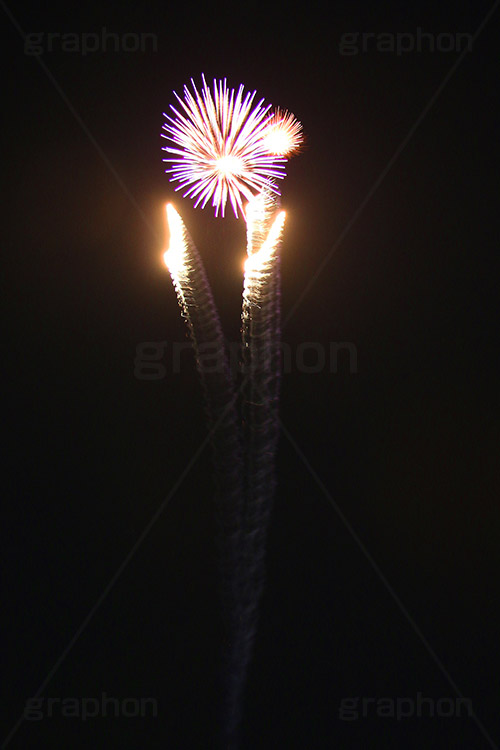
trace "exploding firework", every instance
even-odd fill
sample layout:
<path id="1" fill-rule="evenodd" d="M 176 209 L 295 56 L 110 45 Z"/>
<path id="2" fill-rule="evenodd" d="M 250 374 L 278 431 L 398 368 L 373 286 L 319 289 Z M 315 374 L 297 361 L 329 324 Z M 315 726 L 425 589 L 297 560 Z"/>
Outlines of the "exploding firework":
<path id="1" fill-rule="evenodd" d="M 232 89 L 228 89 L 226 79 L 218 82 L 214 80 L 213 95 L 202 75 L 203 84 L 201 96 L 192 80 L 193 94 L 184 86 L 184 100 L 175 94 L 182 111 L 171 105 L 175 119 L 164 113 L 168 123 L 162 125 L 167 134 L 161 134 L 177 146 L 162 148 L 170 155 L 162 160 L 173 165 L 165 171 L 172 175 L 171 180 L 179 182 L 177 190 L 188 188 L 183 196 L 197 199 L 194 205 L 204 207 L 211 198 L 216 216 L 224 214 L 228 198 L 237 217 L 239 209 L 244 216 L 242 197 L 250 201 L 258 191 L 269 189 L 279 194 L 275 180 L 285 177 L 284 163 L 300 143 L 301 126 L 290 113 L 271 112 L 271 105 L 265 106 L 262 99 L 253 107 L 256 92 L 244 94 L 244 88 L 241 84 L 237 93 Z"/>
<path id="2" fill-rule="evenodd" d="M 301 123 L 295 118 L 293 114 L 287 111 L 283 111 L 278 108 L 268 123 L 264 137 L 264 143 L 268 151 L 274 155 L 283 156 L 290 156 L 296 154 L 300 149 L 303 142 L 302 127 Z"/>

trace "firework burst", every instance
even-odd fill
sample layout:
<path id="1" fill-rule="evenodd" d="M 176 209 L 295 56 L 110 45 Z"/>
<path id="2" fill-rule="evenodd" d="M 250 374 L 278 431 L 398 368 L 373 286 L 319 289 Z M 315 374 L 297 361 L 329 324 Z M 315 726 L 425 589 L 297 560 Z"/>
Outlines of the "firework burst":
<path id="1" fill-rule="evenodd" d="M 213 94 L 202 75 L 203 86 L 200 95 L 192 79 L 193 94 L 184 86 L 184 100 L 175 94 L 182 110 L 171 107 L 175 117 L 164 114 L 168 122 L 162 126 L 166 133 L 161 135 L 173 142 L 177 148 L 167 146 L 162 149 L 170 155 L 162 160 L 173 165 L 165 171 L 172 175 L 171 180 L 180 183 L 176 190 L 187 188 L 183 196 L 195 198 L 195 205 L 205 207 L 210 198 L 216 214 L 224 215 L 226 204 L 229 199 L 236 217 L 239 209 L 244 216 L 242 199 L 252 200 L 255 193 L 267 188 L 279 194 L 275 180 L 285 177 L 284 163 L 288 154 L 293 152 L 300 143 L 301 126 L 289 113 L 271 112 L 271 105 L 265 106 L 262 99 L 254 106 L 256 92 L 244 94 L 244 86 L 240 85 L 237 93 L 232 89 L 228 89 L 226 79 L 213 83 Z M 277 140 L 280 144 L 279 150 L 274 150 Z M 289 147 L 282 145 L 284 139 Z"/>
<path id="2" fill-rule="evenodd" d="M 275 113 L 268 122 L 264 138 L 264 145 L 271 154 L 288 157 L 296 154 L 300 149 L 303 143 L 302 126 L 292 113 L 277 108 Z"/>

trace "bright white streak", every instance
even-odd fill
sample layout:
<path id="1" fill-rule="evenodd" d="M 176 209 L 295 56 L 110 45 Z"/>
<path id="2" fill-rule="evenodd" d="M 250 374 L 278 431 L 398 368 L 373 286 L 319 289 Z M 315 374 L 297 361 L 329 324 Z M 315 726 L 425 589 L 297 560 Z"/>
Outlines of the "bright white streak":
<path id="1" fill-rule="evenodd" d="M 267 237 L 272 221 L 277 209 L 277 203 L 276 196 L 269 190 L 264 190 L 250 200 L 246 207 L 245 217 L 247 224 L 247 250 L 248 256 L 251 256 L 261 248 Z"/>
<path id="2" fill-rule="evenodd" d="M 259 250 L 250 255 L 245 262 L 244 297 L 250 300 L 258 295 L 259 288 L 261 284 L 270 275 L 273 257 L 279 246 L 281 239 L 286 215 L 285 211 L 280 211 L 274 220 L 272 224 L 266 239 Z M 249 225 L 252 220 L 252 214 L 248 215 L 247 209 L 247 224 Z M 252 301 L 256 302 L 258 300 L 254 299 Z"/>
<path id="3" fill-rule="evenodd" d="M 187 250 L 186 239 L 186 230 L 183 222 L 180 216 L 171 204 L 167 204 L 166 209 L 167 219 L 170 237 L 169 247 L 163 256 L 164 261 L 171 275 L 174 286 L 179 297 L 183 300 L 184 298 L 182 290 L 183 283 L 186 279 L 187 266 L 186 265 L 186 254 Z"/>

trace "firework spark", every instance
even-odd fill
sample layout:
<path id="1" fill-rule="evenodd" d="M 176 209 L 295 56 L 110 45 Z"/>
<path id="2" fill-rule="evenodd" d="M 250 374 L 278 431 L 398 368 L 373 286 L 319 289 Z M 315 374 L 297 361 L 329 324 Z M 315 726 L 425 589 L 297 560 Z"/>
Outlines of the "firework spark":
<path id="1" fill-rule="evenodd" d="M 244 94 L 244 88 L 241 84 L 237 92 L 228 88 L 226 80 L 213 82 L 213 95 L 202 75 L 203 85 L 200 95 L 192 79 L 193 94 L 184 86 L 184 100 L 175 95 L 183 110 L 179 111 L 171 104 L 175 119 L 164 113 L 168 123 L 164 124 L 162 136 L 173 142 L 177 147 L 164 147 L 163 150 L 172 155 L 162 160 L 173 165 L 166 172 L 172 174 L 171 180 L 179 182 L 177 190 L 188 188 L 183 196 L 197 199 L 195 205 L 204 207 L 211 198 L 216 216 L 224 214 L 228 198 L 237 217 L 239 209 L 244 216 L 242 198 L 251 200 L 257 192 L 267 188 L 279 194 L 275 180 L 285 177 L 284 163 L 300 142 L 300 125 L 290 113 L 271 112 L 271 105 L 263 106 L 263 99 L 253 106 L 256 92 Z M 270 150 L 275 147 L 278 138 L 280 142 L 279 150 Z M 283 137 L 290 147 L 283 146 Z"/>
<path id="2" fill-rule="evenodd" d="M 287 111 L 283 111 L 278 108 L 272 118 L 269 120 L 264 137 L 264 143 L 268 151 L 274 155 L 283 156 L 290 156 L 296 154 L 300 149 L 303 142 L 302 127 L 301 123 L 295 118 L 293 114 Z"/>

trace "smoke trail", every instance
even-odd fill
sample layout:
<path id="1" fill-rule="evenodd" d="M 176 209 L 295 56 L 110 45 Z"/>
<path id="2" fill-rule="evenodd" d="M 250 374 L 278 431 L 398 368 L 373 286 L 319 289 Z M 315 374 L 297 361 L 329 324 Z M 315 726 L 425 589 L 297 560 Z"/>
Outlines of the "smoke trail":
<path id="1" fill-rule="evenodd" d="M 218 424 L 212 438 L 216 487 L 216 507 L 218 526 L 218 543 L 221 571 L 221 597 L 223 609 L 226 645 L 223 661 L 222 709 L 224 714 L 224 743 L 235 735 L 241 714 L 241 686 L 244 681 L 241 654 L 241 600 L 239 570 L 243 509 L 243 465 L 240 430 L 235 391 L 230 374 L 223 334 L 211 291 L 200 256 L 180 217 L 169 205 L 167 209 L 170 232 L 170 247 L 165 255 L 183 315 L 188 323 L 205 396 L 205 404 L 210 430 Z"/>
<path id="2" fill-rule="evenodd" d="M 245 384 L 243 405 L 245 452 L 245 499 L 242 523 L 241 553 L 239 570 L 240 592 L 239 606 L 241 621 L 238 646 L 239 666 L 239 683 L 234 686 L 237 691 L 236 706 L 240 706 L 258 624 L 258 608 L 263 588 L 265 571 L 264 562 L 267 531 L 275 488 L 275 455 L 278 433 L 277 408 L 280 372 L 279 363 L 279 297 L 280 285 L 278 255 L 279 244 L 284 220 L 284 212 L 276 214 L 277 202 L 268 194 L 261 194 L 250 203 L 247 211 L 248 233 L 247 243 L 249 256 L 246 265 L 242 317 L 242 338 Z M 235 730 L 240 716 L 235 716 Z"/>

